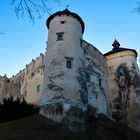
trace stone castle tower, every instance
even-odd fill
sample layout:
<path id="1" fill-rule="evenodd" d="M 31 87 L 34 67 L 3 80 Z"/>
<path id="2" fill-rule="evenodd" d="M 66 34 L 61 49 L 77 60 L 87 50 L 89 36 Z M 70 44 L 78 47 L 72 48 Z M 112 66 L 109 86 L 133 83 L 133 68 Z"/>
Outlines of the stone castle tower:
<path id="1" fill-rule="evenodd" d="M 46 23 L 49 30 L 48 36 L 48 40 L 46 56 L 45 67 L 44 77 L 43 90 L 43 95 L 41 105 L 41 114 L 45 115 L 47 117 L 59 122 L 63 120 L 67 115 L 68 121 L 70 121 L 69 116 L 73 115 L 73 120 L 75 116 L 72 113 L 77 109 L 80 111 L 76 113 L 81 113 L 79 117 L 83 118 L 82 117 L 86 109 L 86 102 L 81 100 L 80 95 L 81 87 L 77 79 L 79 76 L 80 78 L 79 69 L 82 65 L 83 67 L 83 55 L 80 41 L 82 38 L 84 30 L 84 23 L 80 17 L 77 14 L 73 13 L 66 9 L 66 10 L 58 12 L 49 17 Z M 84 95 L 85 101 L 87 97 L 83 92 Z"/>
<path id="2" fill-rule="evenodd" d="M 110 90 L 109 94 L 111 106 L 111 110 L 112 118 L 116 120 L 116 121 L 120 121 L 126 124 L 131 127 L 136 128 L 134 129 L 140 130 L 140 71 L 139 71 L 136 59 L 137 57 L 137 53 L 135 50 L 127 48 L 122 48 L 117 40 L 116 39 L 112 45 L 113 46 L 113 50 L 105 54 L 105 55 L 107 59 L 108 70 L 108 74 L 109 90 Z"/>
<path id="3" fill-rule="evenodd" d="M 67 9 L 63 10 L 65 11 L 60 11 L 54 14 L 49 17 L 46 23 L 49 30 L 46 56 L 43 88 L 43 94 L 41 104 L 40 113 L 45 116 L 54 120 L 54 121 L 66 123 L 73 127 L 78 123 L 80 126 L 84 124 L 85 114 L 90 107 L 90 112 L 95 113 L 95 112 L 102 113 L 108 115 L 107 91 L 106 78 L 106 62 L 104 56 L 99 56 L 102 54 L 98 50 L 91 45 L 84 41 L 83 42 L 84 23 L 80 17 L 76 14 L 71 12 Z M 104 77 L 101 76 L 104 75 Z"/>

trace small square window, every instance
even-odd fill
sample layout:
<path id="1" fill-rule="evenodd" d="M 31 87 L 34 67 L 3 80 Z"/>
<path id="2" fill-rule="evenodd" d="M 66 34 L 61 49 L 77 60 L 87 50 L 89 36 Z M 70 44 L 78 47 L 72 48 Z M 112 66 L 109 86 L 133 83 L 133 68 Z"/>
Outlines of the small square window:
<path id="1" fill-rule="evenodd" d="M 37 90 L 36 88 L 37 92 L 40 92 L 40 85 L 37 85 Z"/>
<path id="2" fill-rule="evenodd" d="M 72 68 L 72 61 L 71 60 L 67 60 L 67 68 Z"/>
<path id="3" fill-rule="evenodd" d="M 63 40 L 63 36 L 64 32 L 55 33 L 57 34 L 57 41 L 62 41 Z"/>
<path id="4" fill-rule="evenodd" d="M 65 21 L 60 21 L 61 24 L 65 24 L 67 22 Z"/>
<path id="5" fill-rule="evenodd" d="M 73 63 L 73 58 L 71 57 L 65 57 L 66 61 L 66 67 L 70 69 L 71 67 L 72 69 Z"/>
<path id="6" fill-rule="evenodd" d="M 31 73 L 31 77 L 35 76 L 34 75 L 34 73 Z"/>

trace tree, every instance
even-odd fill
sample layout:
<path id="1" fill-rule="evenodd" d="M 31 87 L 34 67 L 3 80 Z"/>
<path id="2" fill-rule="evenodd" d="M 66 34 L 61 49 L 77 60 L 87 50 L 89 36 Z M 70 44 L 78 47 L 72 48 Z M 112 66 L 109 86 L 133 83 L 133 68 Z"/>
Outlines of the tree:
<path id="1" fill-rule="evenodd" d="M 21 17 L 28 16 L 28 17 L 30 20 L 30 21 L 34 23 L 36 18 L 42 18 L 43 15 L 45 15 L 43 14 L 47 12 L 49 15 L 52 14 L 51 7 L 50 9 L 47 5 L 48 0 L 11 0 L 12 2 L 10 3 L 14 6 L 16 15 L 17 17 Z M 137 2 L 137 6 L 134 10 L 134 12 L 138 13 L 139 15 L 140 13 L 140 2 Z M 60 5 L 60 0 L 54 0 L 54 1 Z"/>
<path id="2" fill-rule="evenodd" d="M 28 17 L 30 20 L 30 21 L 34 23 L 36 18 L 42 18 L 42 17 L 46 11 L 49 15 L 53 12 L 51 10 L 47 5 L 48 0 L 12 0 L 12 3 L 10 3 L 14 6 L 16 15 L 17 17 L 21 17 L 28 16 Z M 54 1 L 60 5 L 60 0 L 54 0 Z"/>
<path id="3" fill-rule="evenodd" d="M 3 104 L 0 104 L 0 123 L 9 121 L 14 120 L 27 116 L 31 115 L 38 114 L 39 110 L 39 108 L 27 103 L 24 98 L 22 102 L 21 102 L 19 98 L 15 101 L 14 102 L 13 98 L 8 98 L 10 99 L 5 100 L 7 99 L 4 99 Z"/>

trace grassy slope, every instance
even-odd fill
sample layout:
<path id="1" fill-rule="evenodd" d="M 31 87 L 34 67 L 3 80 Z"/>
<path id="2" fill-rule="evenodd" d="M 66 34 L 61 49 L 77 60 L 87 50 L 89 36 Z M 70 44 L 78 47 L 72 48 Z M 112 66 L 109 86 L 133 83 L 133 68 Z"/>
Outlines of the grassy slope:
<path id="1" fill-rule="evenodd" d="M 0 124 L 0 140 L 83 140 L 81 139 L 86 140 L 89 138 L 83 138 L 83 136 L 74 134 L 69 132 L 65 132 L 60 129 L 58 129 L 58 126 L 51 121 L 50 121 L 43 117 L 39 115 L 34 115 L 32 116 L 26 117 L 21 119 L 5 123 Z M 89 131 L 90 130 L 88 135 L 90 140 L 140 140 L 140 133 L 137 132 L 123 125 L 117 124 L 109 120 L 103 119 L 99 119 L 95 118 L 92 122 L 91 120 Z"/>
<path id="2" fill-rule="evenodd" d="M 78 137 L 73 134 L 62 132 L 61 130 L 57 130 L 55 126 L 56 125 L 52 123 L 54 122 L 49 121 L 43 117 L 39 115 L 35 115 L 33 116 L 27 117 L 17 120 L 1 124 L 0 125 L 0 140 L 75 140 L 79 139 Z"/>
<path id="3" fill-rule="evenodd" d="M 90 137 L 92 137 L 92 140 L 140 140 L 140 133 L 131 128 L 130 128 L 125 125 L 118 123 L 116 123 L 106 118 L 95 118 L 89 121 L 90 122 L 89 133 Z"/>

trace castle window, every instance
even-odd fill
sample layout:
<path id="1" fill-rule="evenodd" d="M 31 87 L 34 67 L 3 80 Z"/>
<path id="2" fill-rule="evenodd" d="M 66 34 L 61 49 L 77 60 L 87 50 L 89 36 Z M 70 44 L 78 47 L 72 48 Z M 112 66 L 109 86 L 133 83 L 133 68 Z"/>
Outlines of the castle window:
<path id="1" fill-rule="evenodd" d="M 65 24 L 67 22 L 65 21 L 60 21 L 61 24 Z"/>
<path id="2" fill-rule="evenodd" d="M 118 75 L 120 76 L 124 76 L 125 73 L 124 68 L 120 67 L 118 70 Z"/>
<path id="3" fill-rule="evenodd" d="M 31 73 L 31 77 L 35 76 L 34 75 L 34 73 Z"/>
<path id="4" fill-rule="evenodd" d="M 70 69 L 71 67 L 72 69 L 73 63 L 73 58 L 71 57 L 65 57 L 66 61 L 66 67 Z"/>
<path id="5" fill-rule="evenodd" d="M 72 68 L 72 61 L 71 60 L 67 60 L 67 68 Z"/>
<path id="6" fill-rule="evenodd" d="M 37 87 L 36 91 L 39 92 L 40 92 L 40 85 L 37 85 Z"/>
<path id="7" fill-rule="evenodd" d="M 60 33 L 56 33 L 57 37 L 57 41 L 62 41 L 63 40 L 63 36 L 64 32 L 58 32 Z"/>
<path id="8" fill-rule="evenodd" d="M 89 82 L 90 82 L 90 74 L 88 73 L 86 73 L 85 76 L 86 81 Z"/>
<path id="9" fill-rule="evenodd" d="M 84 49 L 83 48 L 84 54 L 86 54 L 86 50 Z"/>
<path id="10" fill-rule="evenodd" d="M 99 85 L 101 88 L 102 85 L 100 77 L 99 80 Z"/>

